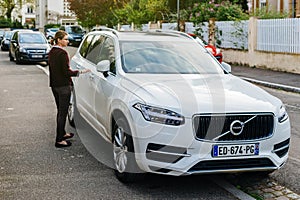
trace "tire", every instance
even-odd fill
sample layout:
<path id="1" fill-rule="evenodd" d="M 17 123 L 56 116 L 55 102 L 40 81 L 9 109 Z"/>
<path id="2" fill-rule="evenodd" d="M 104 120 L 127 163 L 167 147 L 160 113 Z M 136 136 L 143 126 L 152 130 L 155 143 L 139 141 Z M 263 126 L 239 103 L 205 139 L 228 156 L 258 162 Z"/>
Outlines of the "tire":
<path id="1" fill-rule="evenodd" d="M 14 59 L 9 51 L 9 55 L 10 61 L 14 61 Z"/>
<path id="2" fill-rule="evenodd" d="M 75 116 L 75 96 L 73 91 L 72 90 L 71 95 L 68 111 L 68 119 L 70 126 L 75 127 L 73 128 L 77 127 L 75 125 L 74 114 Z"/>
<path id="3" fill-rule="evenodd" d="M 20 57 L 18 52 L 16 52 L 15 55 L 16 60 L 16 64 L 21 64 L 21 62 Z"/>
<path id="4" fill-rule="evenodd" d="M 126 119 L 123 117 L 119 117 L 116 121 L 115 125 L 113 129 L 112 137 L 113 147 L 113 162 L 115 169 L 115 174 L 118 180 L 124 183 L 128 183 L 135 182 L 141 179 L 143 175 L 140 170 L 136 163 L 134 152 L 134 148 L 132 136 L 130 134 L 130 129 Z"/>

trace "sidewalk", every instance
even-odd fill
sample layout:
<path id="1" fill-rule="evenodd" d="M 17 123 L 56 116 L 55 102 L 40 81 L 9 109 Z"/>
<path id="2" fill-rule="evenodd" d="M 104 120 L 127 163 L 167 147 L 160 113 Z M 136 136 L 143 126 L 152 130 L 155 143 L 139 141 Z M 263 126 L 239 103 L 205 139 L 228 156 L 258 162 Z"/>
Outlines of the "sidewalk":
<path id="1" fill-rule="evenodd" d="M 267 69 L 253 68 L 245 66 L 242 66 L 232 65 L 232 74 L 240 77 L 248 81 L 265 86 L 278 89 L 281 89 L 286 91 L 300 93 L 300 74 L 298 74 L 283 72 L 275 71 Z"/>

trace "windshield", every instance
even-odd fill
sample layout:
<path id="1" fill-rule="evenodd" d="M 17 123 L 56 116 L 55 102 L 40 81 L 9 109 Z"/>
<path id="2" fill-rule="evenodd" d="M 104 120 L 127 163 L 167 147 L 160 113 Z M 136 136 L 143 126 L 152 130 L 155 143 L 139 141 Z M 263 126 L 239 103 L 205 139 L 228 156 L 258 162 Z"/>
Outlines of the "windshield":
<path id="1" fill-rule="evenodd" d="M 121 50 L 121 58 L 123 70 L 127 73 L 144 73 L 151 74 L 155 73 L 160 74 L 173 74 L 177 73 L 182 74 L 216 74 L 223 73 L 223 70 L 218 63 L 206 50 L 196 43 L 187 40 L 186 42 L 160 41 L 137 41 L 125 41 L 121 42 L 120 46 Z"/>
<path id="2" fill-rule="evenodd" d="M 6 31 L 4 34 L 4 38 L 10 38 L 12 33 L 11 31 Z"/>
<path id="3" fill-rule="evenodd" d="M 69 27 L 66 27 L 66 32 L 69 33 L 82 34 L 83 32 L 82 28 L 78 26 L 73 26 Z"/>
<path id="4" fill-rule="evenodd" d="M 51 28 L 49 29 L 48 30 L 48 31 L 52 32 L 56 32 L 60 29 L 58 28 Z"/>
<path id="5" fill-rule="evenodd" d="M 44 37 L 40 34 L 26 33 L 24 33 L 19 35 L 19 42 L 21 43 L 38 44 L 43 44 L 47 43 L 47 42 Z"/>

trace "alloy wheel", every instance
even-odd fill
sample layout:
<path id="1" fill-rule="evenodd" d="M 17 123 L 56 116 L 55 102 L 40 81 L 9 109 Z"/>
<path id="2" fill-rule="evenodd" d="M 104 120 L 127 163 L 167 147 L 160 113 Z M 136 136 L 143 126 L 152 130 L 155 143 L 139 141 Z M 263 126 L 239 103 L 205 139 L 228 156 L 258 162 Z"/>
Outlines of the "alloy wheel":
<path id="1" fill-rule="evenodd" d="M 123 129 L 122 127 L 118 127 L 115 132 L 114 137 L 113 153 L 115 166 L 117 171 L 121 173 L 125 172 L 127 166 L 128 160 L 127 154 L 128 152 L 128 148 L 126 140 L 127 140 L 126 134 Z"/>

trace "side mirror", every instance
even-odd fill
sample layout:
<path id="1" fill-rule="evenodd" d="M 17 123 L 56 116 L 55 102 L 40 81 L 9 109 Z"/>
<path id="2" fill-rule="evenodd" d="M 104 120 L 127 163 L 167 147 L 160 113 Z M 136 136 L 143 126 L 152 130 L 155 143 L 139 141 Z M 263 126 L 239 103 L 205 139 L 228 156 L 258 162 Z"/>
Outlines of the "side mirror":
<path id="1" fill-rule="evenodd" d="M 103 61 L 98 62 L 96 66 L 97 71 L 100 72 L 105 73 L 103 72 L 108 72 L 110 68 L 110 61 L 108 60 L 101 60 Z"/>
<path id="2" fill-rule="evenodd" d="M 223 66 L 224 70 L 228 72 L 229 73 L 231 73 L 231 65 L 227 64 L 229 63 L 223 62 L 220 64 Z"/>

